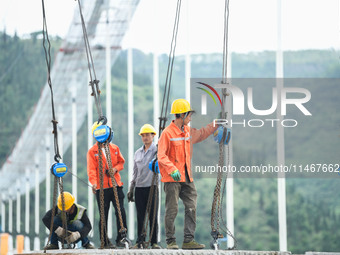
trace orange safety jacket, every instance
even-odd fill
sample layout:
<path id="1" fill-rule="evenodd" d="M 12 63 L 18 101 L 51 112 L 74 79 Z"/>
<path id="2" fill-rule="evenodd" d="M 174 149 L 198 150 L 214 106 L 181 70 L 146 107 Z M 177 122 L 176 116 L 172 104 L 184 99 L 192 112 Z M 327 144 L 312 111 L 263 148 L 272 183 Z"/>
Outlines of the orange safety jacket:
<path id="1" fill-rule="evenodd" d="M 161 182 L 175 182 L 170 175 L 174 170 L 178 169 L 181 175 L 181 179 L 180 182 L 185 182 L 185 165 L 187 168 L 188 174 L 191 183 L 193 181 L 191 167 L 192 148 L 192 144 L 198 143 L 204 140 L 215 131 L 218 127 L 217 125 L 214 127 L 213 123 L 208 124 L 207 126 L 200 129 L 191 128 L 185 124 L 184 128 L 184 132 L 177 127 L 173 120 L 170 125 L 166 127 L 162 133 L 158 143 L 158 161 L 160 172 L 162 176 Z"/>
<path id="2" fill-rule="evenodd" d="M 98 147 L 97 143 L 92 146 L 89 150 L 87 154 L 87 170 L 89 181 L 92 185 L 97 184 L 97 190 L 100 189 L 99 168 L 99 160 Z M 114 175 L 115 180 L 118 186 L 122 186 L 121 177 L 119 171 L 123 170 L 125 160 L 120 152 L 119 147 L 114 144 L 109 144 L 111 159 L 112 167 L 117 169 L 117 171 Z M 108 165 L 104 151 L 102 152 L 103 158 L 102 156 L 103 164 L 103 189 L 112 187 L 112 183 L 110 177 L 104 172 L 108 169 Z"/>

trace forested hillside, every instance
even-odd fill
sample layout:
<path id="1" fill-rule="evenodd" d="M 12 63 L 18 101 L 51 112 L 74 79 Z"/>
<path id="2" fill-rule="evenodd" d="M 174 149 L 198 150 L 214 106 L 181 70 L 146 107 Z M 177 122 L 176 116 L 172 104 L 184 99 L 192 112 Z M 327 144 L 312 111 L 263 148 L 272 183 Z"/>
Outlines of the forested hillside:
<path id="1" fill-rule="evenodd" d="M 36 103 L 40 96 L 40 93 L 47 80 L 47 72 L 41 39 L 37 39 L 38 34 L 34 33 L 30 39 L 21 39 L 16 36 L 12 37 L 4 33 L 0 33 L 0 100 L 1 104 L 0 111 L 0 115 L 3 119 L 0 125 L 0 136 L 1 140 L 0 147 L 0 164 L 2 165 L 11 152 L 22 130 L 25 126 L 30 116 L 33 112 Z M 61 38 L 54 38 L 51 41 L 51 55 L 53 58 L 61 42 Z"/>
<path id="2" fill-rule="evenodd" d="M 19 38 L 0 33 L 0 132 L 0 164 L 2 165 L 10 153 L 33 111 L 41 90 L 46 82 L 46 68 L 41 39 L 34 33 L 31 38 Z M 340 176 L 324 179 L 310 178 L 290 178 L 286 179 L 287 205 L 288 249 L 294 253 L 303 253 L 310 250 L 317 251 L 339 251 L 340 199 L 336 194 Z M 238 243 L 238 249 L 255 250 L 278 250 L 277 178 L 235 178 L 234 183 L 235 221 L 235 232 Z M 328 162 L 339 156 L 339 146 L 340 120 L 337 111 L 340 106 L 338 99 L 340 95 L 338 84 L 334 84 L 326 90 L 314 83 L 310 87 L 313 99 L 308 106 L 313 113 L 313 121 L 302 122 L 300 131 L 286 130 L 286 161 L 295 162 L 297 158 L 305 163 L 311 163 L 318 159 Z M 294 78 L 340 78 L 339 53 L 333 50 L 305 50 L 284 53 L 284 65 L 285 77 Z M 134 72 L 134 117 L 136 134 L 144 123 L 152 123 L 153 114 L 152 63 L 152 55 L 133 50 Z M 245 165 L 275 162 L 276 152 L 276 141 L 274 136 L 264 132 L 254 133 L 247 129 L 236 129 L 233 139 L 235 165 Z M 113 122 L 112 127 L 115 133 L 114 142 L 119 145 L 126 160 L 127 158 L 127 76 L 126 51 L 122 51 L 112 69 L 112 104 Z M 275 53 L 270 51 L 244 54 L 232 53 L 232 76 L 236 78 L 275 78 Z M 196 239 L 208 246 L 210 241 L 210 214 L 215 178 L 197 175 L 195 182 L 198 192 L 197 224 Z M 192 77 L 217 78 L 221 75 L 222 55 L 218 54 L 192 55 Z M 185 68 L 184 57 L 178 56 L 175 62 L 171 95 L 171 100 L 184 96 L 184 80 Z M 85 122 L 78 134 L 78 178 L 87 182 L 86 167 L 87 127 Z M 210 138 L 197 147 L 199 158 L 208 155 L 216 156 L 219 150 Z M 184 211 L 181 204 L 176 222 L 176 234 L 180 244 L 183 238 L 183 227 Z M 159 57 L 161 94 L 164 84 L 168 59 L 165 54 Z M 87 206 L 87 185 L 78 181 L 78 202 Z M 96 219 L 94 223 L 94 235 L 92 239 L 98 248 L 99 243 L 98 232 L 98 224 L 99 212 L 95 209 Z M 52 38 L 52 57 L 57 51 L 62 39 Z M 70 148 L 65 154 L 64 161 L 68 166 L 72 167 Z M 65 190 L 71 190 L 71 174 L 65 177 Z M 40 215 L 45 211 L 45 198 L 40 195 Z M 124 184 L 124 192 L 128 190 L 127 171 L 122 173 Z M 101 80 L 103 104 L 105 107 L 105 82 Z M 135 135 L 135 150 L 141 146 L 140 137 Z M 42 225 L 39 237 L 44 241 L 45 231 Z M 161 221 L 162 243 L 164 245 L 163 217 Z M 46 187 L 43 182 L 40 189 L 42 195 Z M 200 146 L 207 146 L 203 154 Z M 31 223 L 31 231 L 34 225 L 33 219 Z M 34 200 L 34 192 L 30 194 Z M 32 213 L 34 206 L 31 202 Z M 23 228 L 24 220 L 22 215 Z"/>

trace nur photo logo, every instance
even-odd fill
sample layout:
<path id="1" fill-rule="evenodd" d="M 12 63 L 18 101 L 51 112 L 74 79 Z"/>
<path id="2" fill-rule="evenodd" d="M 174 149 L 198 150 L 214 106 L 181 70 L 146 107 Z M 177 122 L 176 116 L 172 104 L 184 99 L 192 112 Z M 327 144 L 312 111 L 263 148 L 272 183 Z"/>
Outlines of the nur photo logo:
<path id="1" fill-rule="evenodd" d="M 261 127 L 267 124 L 273 127 L 280 124 L 284 127 L 296 127 L 298 123 L 297 119 L 289 118 L 288 109 L 296 114 L 297 111 L 304 116 L 313 116 L 306 105 L 311 99 L 311 94 L 308 89 L 299 87 L 283 87 L 280 89 L 274 86 L 266 88 L 266 96 L 271 95 L 271 104 L 261 108 L 254 105 L 263 103 L 264 94 L 256 97 L 254 92 L 257 88 L 257 83 L 264 79 L 258 80 L 254 79 L 255 82 L 250 83 L 254 86 L 245 88 L 246 92 L 245 94 L 241 88 L 235 85 L 208 82 L 196 81 L 195 84 L 199 84 L 203 87 L 195 87 L 202 92 L 199 99 L 201 104 L 201 115 L 207 115 L 208 111 L 207 94 L 214 103 L 216 109 L 213 111 L 220 111 L 222 106 L 222 101 L 219 93 L 222 89 L 226 89 L 229 95 L 226 100 L 232 100 L 232 109 L 227 109 L 227 111 L 231 113 L 233 117 L 238 117 L 237 122 L 231 118 L 229 121 L 225 119 L 215 119 L 214 124 L 223 124 L 229 126 L 237 125 L 253 127 Z M 245 116 L 248 112 L 257 118 L 246 119 L 242 119 L 239 122 L 239 117 Z M 276 118 L 268 118 L 274 115 L 275 114 Z M 274 81 L 278 80 L 272 79 Z"/>
<path id="2" fill-rule="evenodd" d="M 216 106 L 217 104 L 217 103 L 214 97 L 214 95 L 209 91 L 211 91 L 215 94 L 219 101 L 221 108 L 222 106 L 222 101 L 217 91 L 211 86 L 205 83 L 201 82 L 197 82 L 197 83 L 202 85 L 209 89 L 207 89 L 200 87 L 196 87 L 196 88 L 201 90 L 205 92 L 206 94 L 202 94 L 201 99 L 201 103 L 202 115 L 206 115 L 207 113 L 207 93 L 212 99 Z"/>

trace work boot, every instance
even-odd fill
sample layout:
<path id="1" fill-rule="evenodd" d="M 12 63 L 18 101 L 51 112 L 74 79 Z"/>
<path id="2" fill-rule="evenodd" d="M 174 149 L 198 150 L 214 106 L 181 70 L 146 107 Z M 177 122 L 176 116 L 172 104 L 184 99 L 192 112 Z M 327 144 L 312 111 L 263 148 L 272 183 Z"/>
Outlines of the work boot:
<path id="1" fill-rule="evenodd" d="M 51 243 L 47 245 L 42 249 L 45 250 L 58 250 L 59 248 L 57 244 L 53 244 Z"/>
<path id="2" fill-rule="evenodd" d="M 205 247 L 205 245 L 204 244 L 200 244 L 198 243 L 194 240 L 193 240 L 189 242 L 183 242 L 182 247 L 182 249 L 187 249 L 191 250 L 192 249 L 204 249 Z"/>
<path id="3" fill-rule="evenodd" d="M 132 245 L 132 249 L 144 249 L 145 247 L 145 246 L 144 242 L 139 242 L 141 243 L 136 243 L 133 247 Z"/>
<path id="4" fill-rule="evenodd" d="M 116 249 L 116 246 L 110 242 L 104 245 L 104 249 Z"/>
<path id="5" fill-rule="evenodd" d="M 173 241 L 167 244 L 167 249 L 179 249 L 179 246 L 175 243 L 177 242 Z"/>
<path id="6" fill-rule="evenodd" d="M 123 248 L 127 247 L 125 245 L 126 241 L 128 243 L 128 247 L 131 248 L 131 241 L 127 238 L 125 238 L 125 240 L 122 239 L 118 241 L 116 241 L 116 246 L 119 247 Z"/>
<path id="7" fill-rule="evenodd" d="M 151 249 L 161 249 L 161 245 L 160 247 L 157 243 L 153 243 L 155 244 L 152 244 Z"/>
<path id="8" fill-rule="evenodd" d="M 95 247 L 89 242 L 83 246 L 85 249 L 95 249 Z"/>

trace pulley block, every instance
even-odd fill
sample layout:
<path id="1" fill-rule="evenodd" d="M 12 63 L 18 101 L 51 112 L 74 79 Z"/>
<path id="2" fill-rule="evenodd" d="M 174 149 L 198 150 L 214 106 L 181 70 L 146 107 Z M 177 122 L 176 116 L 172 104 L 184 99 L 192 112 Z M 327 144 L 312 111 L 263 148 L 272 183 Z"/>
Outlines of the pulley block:
<path id="1" fill-rule="evenodd" d="M 61 163 L 57 162 L 59 163 L 54 163 L 51 167 L 51 173 L 57 177 L 62 177 L 66 174 L 68 170 L 67 166 L 63 163 Z"/>
<path id="2" fill-rule="evenodd" d="M 109 142 L 111 142 L 114 136 L 114 134 L 112 130 L 109 126 L 105 125 L 101 125 L 94 130 L 93 135 L 96 140 L 100 143 Z"/>
<path id="3" fill-rule="evenodd" d="M 160 173 L 158 164 L 158 160 L 154 159 L 152 159 L 149 163 L 149 168 L 152 172 L 159 173 Z"/>

